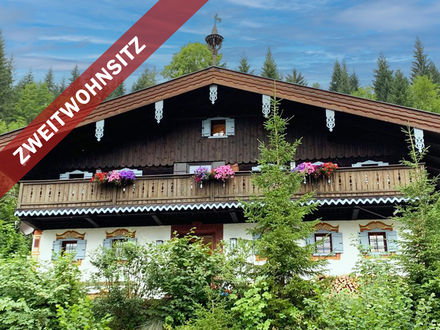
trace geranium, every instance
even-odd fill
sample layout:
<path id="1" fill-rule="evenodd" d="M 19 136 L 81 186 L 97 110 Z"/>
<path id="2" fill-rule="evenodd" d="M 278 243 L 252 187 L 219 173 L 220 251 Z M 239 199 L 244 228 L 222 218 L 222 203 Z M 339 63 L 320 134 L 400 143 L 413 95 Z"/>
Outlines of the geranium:
<path id="1" fill-rule="evenodd" d="M 106 182 L 106 178 L 107 172 L 103 172 L 99 173 L 95 173 L 95 174 L 90 180 L 90 182 L 96 182 L 102 184 Z"/>
<path id="2" fill-rule="evenodd" d="M 229 179 L 234 177 L 235 173 L 229 165 L 223 165 L 214 169 L 214 178 L 218 180 L 222 180 L 224 183 L 226 179 Z"/>
<path id="3" fill-rule="evenodd" d="M 334 171 L 338 168 L 338 165 L 331 162 L 327 162 L 329 163 L 324 163 L 321 168 L 320 171 L 324 176 L 330 177 Z"/>
<path id="4" fill-rule="evenodd" d="M 120 185 L 121 183 L 121 179 L 119 171 L 115 170 L 112 171 L 107 173 L 106 179 L 108 183 L 111 183 L 115 185 Z"/>
<path id="5" fill-rule="evenodd" d="M 133 183 L 136 179 L 136 177 L 133 171 L 129 170 L 124 170 L 119 172 L 120 180 L 122 185 L 125 185 Z"/>
<path id="6" fill-rule="evenodd" d="M 206 167 L 201 166 L 194 170 L 194 178 L 196 182 L 206 181 L 210 179 L 211 175 L 210 169 Z"/>

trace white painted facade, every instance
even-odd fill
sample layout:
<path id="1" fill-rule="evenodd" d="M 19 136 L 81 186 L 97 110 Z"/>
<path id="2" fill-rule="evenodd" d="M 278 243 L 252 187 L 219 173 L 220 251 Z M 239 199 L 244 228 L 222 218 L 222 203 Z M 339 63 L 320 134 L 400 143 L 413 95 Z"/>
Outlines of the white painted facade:
<path id="1" fill-rule="evenodd" d="M 75 229 L 75 231 L 81 234 L 85 234 L 84 240 L 87 240 L 86 249 L 86 256 L 81 262 L 79 267 L 83 274 L 83 278 L 88 278 L 94 267 L 90 264 L 90 256 L 101 246 L 106 238 L 106 232 L 112 232 L 116 229 L 123 228 L 131 232 L 135 232 L 135 236 L 138 244 L 143 244 L 147 242 L 155 242 L 159 240 L 165 241 L 171 239 L 171 226 L 149 226 L 147 227 L 130 227 L 83 229 Z M 364 226 L 375 220 L 352 220 L 350 221 L 324 221 L 325 223 L 338 228 L 340 233 L 342 233 L 343 249 L 339 260 L 329 260 L 328 271 L 328 275 L 338 275 L 347 274 L 351 272 L 358 258 L 359 254 L 357 248 L 359 238 L 360 225 Z M 61 229 L 59 230 L 46 230 L 42 232 L 40 240 L 39 249 L 38 260 L 47 261 L 51 260 L 52 256 L 53 243 L 56 239 L 56 235 L 61 235 L 68 229 Z M 237 238 L 252 239 L 252 235 L 248 234 L 248 229 L 252 228 L 252 224 L 245 223 L 223 224 L 223 239 L 228 242 L 233 238 Z M 382 220 L 377 220 L 384 224 L 392 226 L 394 230 L 398 231 L 399 225 L 389 220 Z"/>

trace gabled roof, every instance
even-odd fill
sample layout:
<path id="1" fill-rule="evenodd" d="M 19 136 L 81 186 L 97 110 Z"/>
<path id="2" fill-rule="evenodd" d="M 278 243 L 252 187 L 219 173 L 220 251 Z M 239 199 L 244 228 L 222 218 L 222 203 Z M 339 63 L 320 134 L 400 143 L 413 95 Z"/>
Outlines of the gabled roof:
<path id="1" fill-rule="evenodd" d="M 390 104 L 304 86 L 238 72 L 218 67 L 209 67 L 209 68 L 174 79 L 115 99 L 102 103 L 89 114 L 78 126 L 82 126 L 111 117 L 163 100 L 213 84 L 265 95 L 273 95 L 276 88 L 276 96 L 283 99 L 332 110 L 392 123 L 404 126 L 409 126 L 433 132 L 440 133 L 440 114 Z M 11 132 L 0 135 L 0 149 L 12 140 L 21 130 L 16 130 Z"/>

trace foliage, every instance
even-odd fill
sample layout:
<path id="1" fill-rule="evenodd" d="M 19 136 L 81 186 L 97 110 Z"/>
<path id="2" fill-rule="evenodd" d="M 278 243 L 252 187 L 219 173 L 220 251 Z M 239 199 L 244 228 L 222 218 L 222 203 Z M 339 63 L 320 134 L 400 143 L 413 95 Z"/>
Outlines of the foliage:
<path id="1" fill-rule="evenodd" d="M 414 52 L 411 70 L 412 71 L 411 76 L 411 80 L 414 84 L 414 82 L 417 76 L 427 76 L 429 73 L 430 60 L 427 57 L 428 55 L 424 53 L 424 47 L 419 38 L 420 37 L 417 37 L 415 43 L 415 48 L 413 52 Z"/>
<path id="2" fill-rule="evenodd" d="M 410 94 L 412 102 L 412 107 L 420 109 L 440 113 L 440 101 L 439 90 L 438 85 L 434 84 L 427 76 L 419 76 L 415 78 L 413 83 L 410 87 Z"/>
<path id="3" fill-rule="evenodd" d="M 399 68 L 394 74 L 393 82 L 390 93 L 388 97 L 388 102 L 399 105 L 404 106 L 411 106 L 412 102 L 410 92 L 410 88 L 409 90 L 410 84 L 408 78 L 405 77 L 402 71 Z"/>
<path id="4" fill-rule="evenodd" d="M 16 105 L 16 114 L 21 117 L 24 118 L 27 124 L 29 123 L 45 109 L 53 100 L 54 96 L 48 89 L 45 83 L 31 83 L 26 85 L 19 93 L 19 97 L 18 101 Z"/>
<path id="5" fill-rule="evenodd" d="M 300 73 L 302 72 L 297 72 L 296 68 L 294 68 L 292 72 L 292 75 L 288 74 L 286 78 L 286 82 L 288 82 L 306 86 L 308 85 L 308 83 L 304 76 Z"/>
<path id="6" fill-rule="evenodd" d="M 251 64 L 249 61 L 247 56 L 243 54 L 240 58 L 239 63 L 238 71 L 241 72 L 245 73 L 254 74 L 254 71 L 256 70 L 250 70 Z"/>
<path id="7" fill-rule="evenodd" d="M 44 83 L 45 83 L 48 89 L 54 96 L 54 97 L 57 96 L 58 90 L 58 86 L 56 85 L 53 73 L 53 69 L 51 68 L 50 67 L 44 79 Z"/>
<path id="8" fill-rule="evenodd" d="M 333 71 L 329 88 L 329 92 L 330 91 L 338 92 L 342 73 L 342 69 L 338 59 L 336 59 L 334 64 Z"/>
<path id="9" fill-rule="evenodd" d="M 209 301 L 207 291 L 214 284 L 223 264 L 223 255 L 218 251 L 212 251 L 210 247 L 204 244 L 201 238 L 190 234 L 180 238 L 176 237 L 160 245 L 148 244 L 142 247 L 129 242 L 121 244 L 121 249 L 108 249 L 99 251 L 91 262 L 98 270 L 95 276 L 97 282 L 104 282 L 104 292 L 96 300 L 96 307 L 99 315 L 103 315 L 109 311 L 114 318 L 111 323 L 112 329 L 134 329 L 148 320 L 164 319 L 168 317 L 168 325 L 181 325 L 194 315 L 199 306 L 206 307 Z"/>
<path id="10" fill-rule="evenodd" d="M 0 29 L 0 120 L 6 120 L 9 122 L 13 117 L 14 104 L 16 101 L 16 92 L 13 85 L 14 79 L 13 75 L 14 73 L 14 66 L 12 57 L 8 59 L 6 56 L 5 47 L 5 42 Z"/>
<path id="11" fill-rule="evenodd" d="M 59 323 L 59 330 L 109 330 L 111 329 L 107 326 L 110 321 L 110 318 L 106 317 L 102 319 L 97 319 L 93 313 L 93 302 L 87 297 L 78 303 L 72 304 L 71 306 L 67 305 L 64 308 L 61 304 L 57 306 L 57 316 Z"/>
<path id="12" fill-rule="evenodd" d="M 425 168 L 421 166 L 421 162 L 427 151 L 420 153 L 416 150 L 413 138 L 408 128 L 407 132 L 410 149 L 410 160 L 402 162 L 406 165 L 411 167 L 411 183 L 400 189 L 409 202 L 405 205 L 397 206 L 397 215 L 394 219 L 402 224 L 402 229 L 399 233 L 401 239 L 399 243 L 400 249 L 399 260 L 416 301 L 423 298 L 430 297 L 433 293 L 433 310 L 434 318 L 440 321 L 440 193 L 437 189 L 438 178 L 430 178 Z M 418 77 L 417 79 L 426 77 Z"/>
<path id="13" fill-rule="evenodd" d="M 351 95 L 358 97 L 366 98 L 367 99 L 376 100 L 376 96 L 374 92 L 374 90 L 372 86 L 369 85 L 365 87 L 361 87 L 356 91 L 351 93 Z"/>
<path id="14" fill-rule="evenodd" d="M 278 80 L 280 79 L 280 74 L 277 68 L 277 65 L 272 55 L 272 53 L 270 47 L 267 48 L 267 49 L 265 61 L 264 61 L 262 69 L 261 76 Z"/>
<path id="15" fill-rule="evenodd" d="M 377 61 L 377 69 L 373 70 L 374 74 L 374 78 L 373 83 L 375 94 L 378 101 L 388 102 L 392 87 L 393 83 L 393 70 L 390 70 L 390 66 L 384 54 L 381 52 Z"/>
<path id="16" fill-rule="evenodd" d="M 190 43 L 182 47 L 180 51 L 174 54 L 172 60 L 170 64 L 165 66 L 163 71 L 162 76 L 167 79 L 173 79 L 192 72 L 198 71 L 213 65 L 213 61 L 212 54 L 209 50 L 206 45 L 196 42 L 194 43 Z M 221 63 L 220 62 L 222 58 L 222 54 L 217 54 L 217 63 Z M 218 64 L 221 68 L 225 64 Z"/>
<path id="17" fill-rule="evenodd" d="M 110 100 L 121 96 L 125 95 L 126 91 L 125 90 L 125 85 L 123 81 L 116 87 L 116 88 L 106 99 L 106 100 Z"/>
<path id="18" fill-rule="evenodd" d="M 17 256 L 6 259 L 0 259 L 0 329 L 59 329 L 59 322 L 57 312 L 57 306 L 65 306 L 79 304 L 85 299 L 85 293 L 80 283 L 80 274 L 76 264 L 72 264 L 73 256 L 58 259 L 54 264 L 38 264 L 32 260 Z"/>
<path id="19" fill-rule="evenodd" d="M 330 83 L 329 90 L 345 94 L 349 94 L 358 90 L 359 86 L 359 80 L 354 70 L 352 74 L 349 74 L 349 70 L 346 64 L 345 60 L 342 60 L 342 66 L 336 58 L 333 69 L 332 78 Z"/>
<path id="20" fill-rule="evenodd" d="M 353 71 L 349 78 L 350 92 L 350 93 L 358 91 L 359 87 L 359 78 L 354 69 L 353 70 Z"/>
<path id="21" fill-rule="evenodd" d="M 80 72 L 77 63 L 74 68 L 71 72 L 71 77 L 69 79 L 69 84 L 71 84 L 79 77 L 81 73 Z"/>
<path id="22" fill-rule="evenodd" d="M 314 88 L 320 89 L 321 87 L 319 83 L 318 82 L 314 82 L 312 86 Z"/>
<path id="23" fill-rule="evenodd" d="M 158 78 L 159 72 L 157 71 L 155 66 L 151 69 L 145 68 L 144 72 L 140 75 L 138 79 L 133 83 L 131 90 L 133 92 L 152 86 L 156 85 L 158 82 Z"/>

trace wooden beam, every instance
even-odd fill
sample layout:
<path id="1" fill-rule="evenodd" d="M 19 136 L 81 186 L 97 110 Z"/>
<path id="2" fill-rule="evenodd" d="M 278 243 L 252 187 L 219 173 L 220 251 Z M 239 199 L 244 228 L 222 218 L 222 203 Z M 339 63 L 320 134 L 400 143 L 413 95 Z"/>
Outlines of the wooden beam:
<path id="1" fill-rule="evenodd" d="M 358 218 L 358 217 L 360 210 L 358 207 L 354 207 L 353 210 L 351 219 L 353 220 L 357 220 Z"/>
<path id="2" fill-rule="evenodd" d="M 151 214 L 151 216 L 158 226 L 159 225 L 163 225 L 162 221 L 161 221 L 157 215 L 158 214 Z"/>
<path id="3" fill-rule="evenodd" d="M 90 217 L 85 217 L 85 221 L 86 220 L 96 228 L 99 228 L 100 226 L 96 221 L 96 219 L 89 216 Z"/>
<path id="4" fill-rule="evenodd" d="M 231 216 L 232 220 L 234 223 L 238 223 L 238 218 L 236 212 L 229 212 L 230 216 Z"/>

